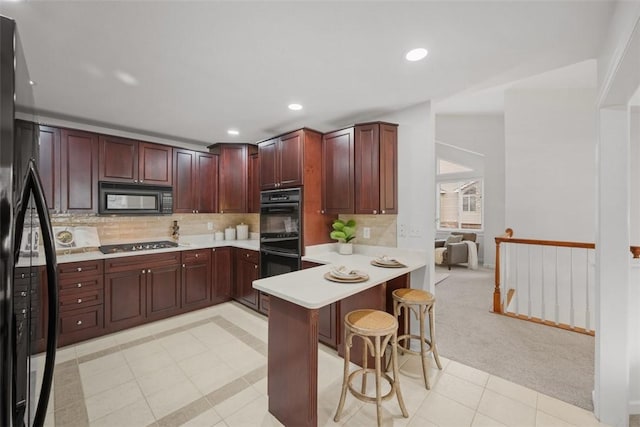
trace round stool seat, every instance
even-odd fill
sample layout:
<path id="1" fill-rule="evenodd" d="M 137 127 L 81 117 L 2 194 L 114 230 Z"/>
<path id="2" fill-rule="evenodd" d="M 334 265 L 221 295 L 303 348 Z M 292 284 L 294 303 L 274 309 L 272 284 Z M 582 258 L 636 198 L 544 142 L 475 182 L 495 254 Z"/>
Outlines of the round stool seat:
<path id="1" fill-rule="evenodd" d="M 423 290 L 418 289 L 406 288 L 401 288 L 393 291 L 392 293 L 393 297 L 399 300 L 399 301 L 414 304 L 428 304 L 433 303 L 434 299 L 433 294 Z"/>
<path id="2" fill-rule="evenodd" d="M 383 311 L 368 309 L 363 309 L 361 310 L 356 310 L 349 313 L 345 316 L 345 324 L 356 333 L 367 336 L 383 336 L 393 332 L 399 327 L 395 317 Z"/>

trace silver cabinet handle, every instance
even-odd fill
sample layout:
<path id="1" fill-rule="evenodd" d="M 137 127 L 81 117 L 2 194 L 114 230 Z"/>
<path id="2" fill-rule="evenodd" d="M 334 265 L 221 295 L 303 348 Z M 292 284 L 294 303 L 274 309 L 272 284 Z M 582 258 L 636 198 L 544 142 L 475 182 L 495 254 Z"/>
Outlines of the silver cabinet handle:
<path id="1" fill-rule="evenodd" d="M 377 210 L 373 210 L 373 214 L 377 214 Z"/>
<path id="2" fill-rule="evenodd" d="M 380 213 L 385 214 L 386 213 L 385 210 L 381 210 L 383 211 Z"/>
<path id="3" fill-rule="evenodd" d="M 27 293 L 23 291 L 23 292 L 20 293 L 20 296 L 25 297 L 27 296 Z"/>
<path id="4" fill-rule="evenodd" d="M 142 183 L 144 181 L 142 179 L 138 182 Z"/>
<path id="5" fill-rule="evenodd" d="M 217 250 L 214 248 L 212 248 L 212 252 L 215 252 Z"/>
<path id="6" fill-rule="evenodd" d="M 82 303 L 82 299 L 80 298 L 78 298 L 77 301 L 78 304 Z"/>
<path id="7" fill-rule="evenodd" d="M 182 266 L 184 268 L 186 268 L 186 264 L 183 263 Z"/>
<path id="8" fill-rule="evenodd" d="M 82 320 L 79 320 L 75 323 L 78 325 L 82 325 Z"/>
<path id="9" fill-rule="evenodd" d="M 139 181 L 136 179 L 134 179 L 134 183 L 137 183 Z"/>
<path id="10" fill-rule="evenodd" d="M 199 256 L 199 254 L 195 254 L 195 258 L 198 258 Z"/>
<path id="11" fill-rule="evenodd" d="M 256 265 L 254 265 L 254 269 L 257 269 L 259 267 Z"/>
<path id="12" fill-rule="evenodd" d="M 77 272 L 82 272 L 82 268 L 80 267 L 78 267 L 77 270 Z"/>
<path id="13" fill-rule="evenodd" d="M 142 274 L 145 274 L 146 272 L 146 271 L 144 268 L 142 271 Z"/>
<path id="14" fill-rule="evenodd" d="M 77 286 L 77 288 L 81 288 L 82 287 L 82 283 L 78 283 Z"/>
<path id="15" fill-rule="evenodd" d="M 151 273 L 151 270 L 149 269 L 148 268 L 147 273 Z"/>

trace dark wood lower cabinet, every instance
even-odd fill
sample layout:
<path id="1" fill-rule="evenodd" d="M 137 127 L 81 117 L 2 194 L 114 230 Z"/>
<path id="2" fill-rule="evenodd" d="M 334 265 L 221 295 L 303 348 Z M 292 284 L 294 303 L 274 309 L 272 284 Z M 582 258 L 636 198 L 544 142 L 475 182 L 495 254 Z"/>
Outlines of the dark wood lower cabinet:
<path id="1" fill-rule="evenodd" d="M 105 274 L 105 321 L 107 330 L 111 332 L 139 325 L 145 322 L 146 312 L 146 269 L 138 268 L 131 270 Z"/>
<path id="2" fill-rule="evenodd" d="M 179 313 L 181 306 L 181 264 L 175 264 L 170 266 L 152 267 L 147 270 L 146 286 L 147 294 L 146 314 L 148 320 L 156 320 L 172 316 Z"/>
<path id="3" fill-rule="evenodd" d="M 212 276 L 211 253 L 209 249 L 201 249 L 203 250 L 186 251 L 182 253 L 182 310 L 189 310 L 206 307 L 210 305 Z"/>
<path id="4" fill-rule="evenodd" d="M 211 302 L 215 304 L 231 300 L 232 296 L 232 282 L 233 278 L 232 271 L 233 264 L 232 253 L 232 248 L 228 247 L 223 247 L 219 248 L 212 248 L 212 255 L 211 259 L 212 273 Z"/>
<path id="5" fill-rule="evenodd" d="M 338 303 L 334 303 L 318 309 L 318 333 L 320 342 L 335 349 L 338 345 L 339 340 L 337 323 L 338 319 Z M 316 267 L 322 265 L 317 263 L 306 261 L 302 261 L 302 268 L 304 269 Z"/>
<path id="6" fill-rule="evenodd" d="M 258 264 L 258 252 L 244 249 L 236 249 L 235 264 L 235 281 L 234 298 L 243 304 L 255 310 L 259 310 L 259 291 L 253 289 L 252 285 L 253 281 L 259 279 Z"/>

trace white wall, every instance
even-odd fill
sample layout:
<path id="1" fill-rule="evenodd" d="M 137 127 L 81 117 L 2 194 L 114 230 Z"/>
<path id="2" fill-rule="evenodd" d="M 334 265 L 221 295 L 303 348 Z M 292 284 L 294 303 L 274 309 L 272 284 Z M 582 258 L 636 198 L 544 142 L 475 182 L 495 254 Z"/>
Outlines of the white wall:
<path id="1" fill-rule="evenodd" d="M 512 89 L 505 92 L 505 225 L 514 230 L 514 236 L 527 238 L 591 242 L 595 242 L 595 183 L 594 178 L 596 170 L 595 147 L 597 134 L 596 89 Z"/>
<path id="2" fill-rule="evenodd" d="M 505 140 L 504 116 L 500 114 L 448 115 L 437 114 L 435 122 L 435 136 L 437 141 L 482 154 L 484 161 L 484 230 L 480 237 L 480 255 L 484 265 L 495 266 L 495 237 L 504 233 L 505 227 Z M 450 149 L 446 151 L 454 155 Z"/>
<path id="3" fill-rule="evenodd" d="M 630 277 L 628 314 L 629 312 L 629 337 L 630 383 L 629 396 L 631 413 L 640 413 L 640 332 L 640 278 L 640 260 L 634 259 L 631 263 L 632 267 Z M 640 246 L 640 184 L 640 136 L 640 107 L 635 106 L 632 110 L 630 125 L 631 146 L 630 177 L 631 185 L 630 208 L 631 218 L 630 225 L 631 237 L 630 241 L 632 246 Z"/>
<path id="4" fill-rule="evenodd" d="M 421 278 L 419 274 L 412 274 L 411 278 L 413 287 L 422 287 L 433 290 L 434 266 L 433 252 L 435 235 L 433 226 L 435 219 L 434 213 L 435 193 L 435 148 L 433 122 L 430 101 L 380 118 L 378 119 L 398 124 L 398 200 L 399 210 L 397 218 L 398 228 L 397 240 L 399 248 L 413 248 L 426 251 L 427 257 L 427 268 L 425 274 Z M 416 230 L 418 236 L 411 236 L 409 230 Z"/>

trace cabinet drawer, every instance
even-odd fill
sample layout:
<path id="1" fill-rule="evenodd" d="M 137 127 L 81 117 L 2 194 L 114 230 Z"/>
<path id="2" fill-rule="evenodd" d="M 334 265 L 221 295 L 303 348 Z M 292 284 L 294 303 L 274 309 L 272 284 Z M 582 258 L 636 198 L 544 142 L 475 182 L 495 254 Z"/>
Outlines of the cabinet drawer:
<path id="1" fill-rule="evenodd" d="M 87 307 L 83 309 L 76 310 L 65 313 L 61 313 L 60 320 L 60 334 L 63 335 L 70 334 L 82 331 L 87 331 L 93 329 L 102 329 L 104 324 L 103 305 L 97 305 L 92 307 Z"/>
<path id="2" fill-rule="evenodd" d="M 104 264 L 102 260 L 94 260 L 92 261 L 86 261 L 80 262 L 59 264 L 58 269 L 59 277 L 61 281 L 69 278 L 90 275 L 102 275 L 104 271 Z"/>
<path id="3" fill-rule="evenodd" d="M 238 250 L 237 254 L 238 258 L 247 260 L 248 261 L 257 264 L 259 264 L 259 252 L 251 250 L 243 249 L 236 249 Z"/>
<path id="4" fill-rule="evenodd" d="M 186 251 L 182 252 L 182 263 L 187 264 L 192 263 L 196 263 L 207 262 L 210 260 L 212 252 L 208 249 L 204 249 L 200 250 L 196 250 Z"/>
<path id="5" fill-rule="evenodd" d="M 181 251 L 176 251 L 174 252 L 152 255 L 130 256 L 105 260 L 105 270 L 107 273 L 127 271 L 145 268 L 166 266 L 167 265 L 181 264 Z"/>
<path id="6" fill-rule="evenodd" d="M 72 294 L 60 295 L 59 302 L 60 312 L 83 308 L 103 303 L 103 289 L 95 289 L 93 290 L 86 290 L 83 292 L 77 292 Z"/>
<path id="7" fill-rule="evenodd" d="M 68 278 L 60 281 L 58 286 L 61 294 L 77 292 L 83 292 L 88 289 L 103 289 L 103 283 L 104 279 L 102 275 L 94 277 L 86 277 L 78 278 L 74 280 L 74 278 Z"/>

